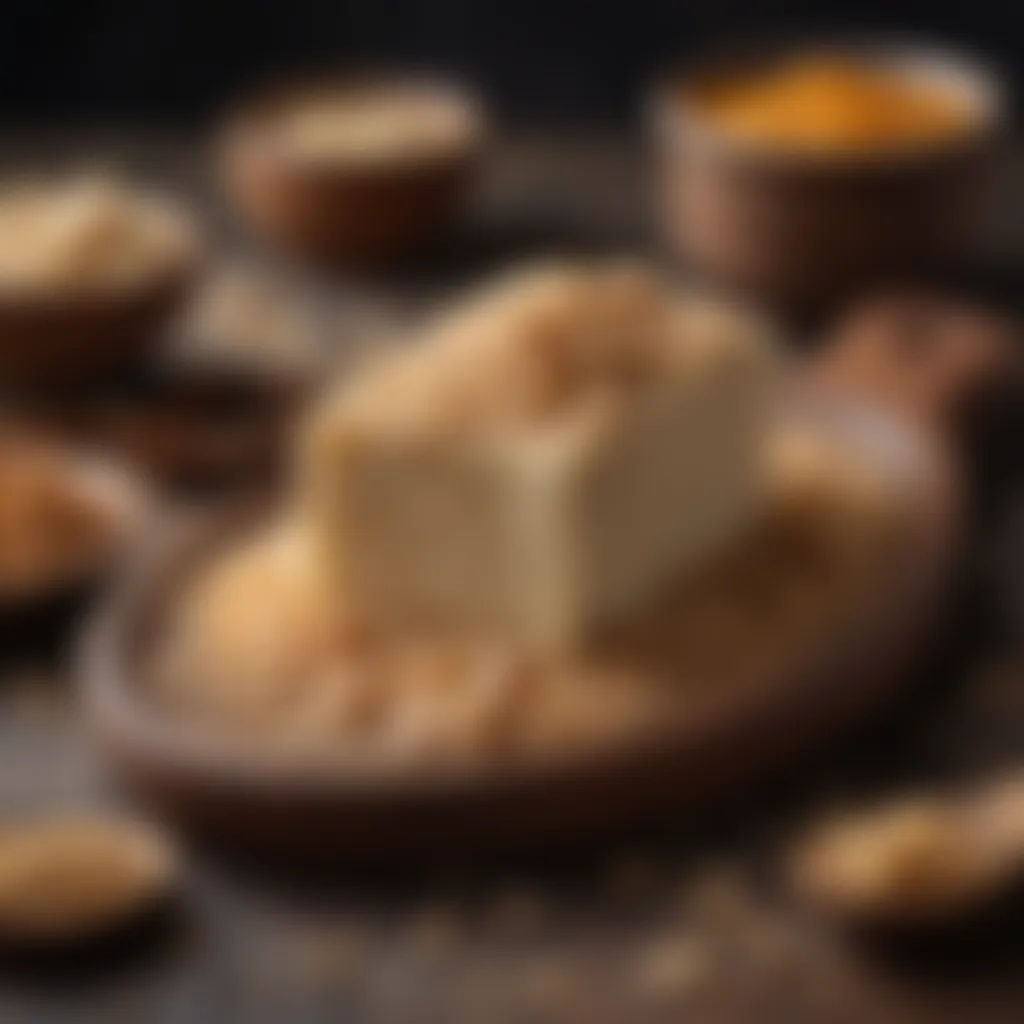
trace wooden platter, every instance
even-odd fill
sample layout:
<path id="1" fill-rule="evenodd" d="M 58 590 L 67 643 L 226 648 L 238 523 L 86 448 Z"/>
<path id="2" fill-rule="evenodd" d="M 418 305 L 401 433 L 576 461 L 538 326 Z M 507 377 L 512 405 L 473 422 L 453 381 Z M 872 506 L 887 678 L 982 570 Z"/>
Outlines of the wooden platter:
<path id="1" fill-rule="evenodd" d="M 83 657 L 87 711 L 104 748 L 121 780 L 164 813 L 201 833 L 268 853 L 349 858 L 445 858 L 488 849 L 507 850 L 581 838 L 666 816 L 675 818 L 750 786 L 823 747 L 894 693 L 907 664 L 937 610 L 955 546 L 956 499 L 934 450 L 909 428 L 876 412 L 848 406 L 800 411 L 824 430 L 839 432 L 883 468 L 916 526 L 889 570 L 879 577 L 859 608 L 811 648 L 796 647 L 785 669 L 658 736 L 635 736 L 629 744 L 514 765 L 474 766 L 471 771 L 355 779 L 332 764 L 303 762 L 288 765 L 195 733 L 156 708 L 144 691 L 146 657 L 173 598 L 190 571 L 241 529 L 238 514 L 185 524 L 128 579 L 92 626 Z"/>
<path id="2" fill-rule="evenodd" d="M 544 848 L 660 819 L 678 823 L 698 810 L 743 793 L 832 744 L 896 694 L 940 609 L 955 564 L 963 491 L 950 425 L 980 388 L 1005 374 L 1009 350 L 1000 331 L 983 332 L 976 318 L 941 320 L 960 327 L 920 333 L 909 344 L 904 331 L 884 328 L 902 322 L 883 307 L 878 321 L 861 319 L 811 361 L 784 398 L 782 416 L 845 444 L 879 470 L 907 524 L 899 546 L 850 610 L 812 644 L 801 644 L 754 685 L 738 686 L 694 716 L 612 746 L 560 751 L 559 756 L 472 765 L 472 770 L 353 775 L 340 760 L 274 759 L 188 726 L 158 709 L 146 691 L 148 657 L 181 587 L 195 569 L 252 521 L 253 509 L 184 524 L 141 563 L 92 623 L 82 655 L 85 703 L 94 730 L 122 782 L 163 814 L 208 837 L 266 855 L 413 865 L 492 852 Z"/>

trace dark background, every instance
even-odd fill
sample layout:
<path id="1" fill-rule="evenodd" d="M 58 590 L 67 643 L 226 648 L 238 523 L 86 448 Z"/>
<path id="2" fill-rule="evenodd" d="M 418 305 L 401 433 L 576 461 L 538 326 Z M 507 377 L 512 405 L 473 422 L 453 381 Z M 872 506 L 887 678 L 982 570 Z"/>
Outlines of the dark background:
<path id="1" fill-rule="evenodd" d="M 1024 4 L 1019 0 L 942 0 L 887 3 L 883 0 L 766 3 L 753 0 L 385 0 L 181 0 L 7 0 L 0 37 L 0 115 L 5 121 L 200 122 L 225 98 L 253 82 L 286 71 L 355 61 L 409 64 L 453 72 L 478 84 L 501 116 L 516 123 L 624 122 L 635 108 L 638 93 L 654 71 L 698 48 L 768 30 L 877 29 L 919 35 L 978 51 L 995 59 L 1020 82 L 1017 65 L 1024 54 Z"/>

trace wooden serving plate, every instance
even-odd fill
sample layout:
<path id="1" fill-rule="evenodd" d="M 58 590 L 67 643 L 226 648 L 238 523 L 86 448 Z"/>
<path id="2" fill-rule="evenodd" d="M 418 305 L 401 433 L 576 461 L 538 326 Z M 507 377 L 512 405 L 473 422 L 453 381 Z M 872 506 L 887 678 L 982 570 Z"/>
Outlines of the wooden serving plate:
<path id="1" fill-rule="evenodd" d="M 898 554 L 854 612 L 811 647 L 796 649 L 786 667 L 674 727 L 609 748 L 567 753 L 532 763 L 496 764 L 464 770 L 355 778 L 339 764 L 273 761 L 197 732 L 155 709 L 141 690 L 142 667 L 174 594 L 192 568 L 239 531 L 237 516 L 190 524 L 167 541 L 117 592 L 90 629 L 83 652 L 84 691 L 89 719 L 119 779 L 164 814 L 202 835 L 265 855 L 410 864 L 500 850 L 504 852 L 590 837 L 661 817 L 677 821 L 707 803 L 733 795 L 821 750 L 894 695 L 940 606 L 956 548 L 959 498 L 956 475 L 940 428 L 941 416 L 963 389 L 947 390 L 928 420 L 885 412 L 848 397 L 821 400 L 822 393 L 855 376 L 832 372 L 847 359 L 842 349 L 817 364 L 810 400 L 794 402 L 793 414 L 817 430 L 834 432 L 884 471 L 913 524 Z"/>

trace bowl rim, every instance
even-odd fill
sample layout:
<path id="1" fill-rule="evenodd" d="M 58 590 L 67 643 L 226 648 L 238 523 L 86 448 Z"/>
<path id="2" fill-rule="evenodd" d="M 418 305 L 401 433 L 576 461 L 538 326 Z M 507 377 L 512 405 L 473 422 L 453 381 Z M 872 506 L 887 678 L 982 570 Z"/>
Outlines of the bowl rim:
<path id="1" fill-rule="evenodd" d="M 488 116 L 482 95 L 471 83 L 458 77 L 426 69 L 399 68 L 385 64 L 352 64 L 339 68 L 315 70 L 291 75 L 280 74 L 258 84 L 229 103 L 222 113 L 215 130 L 215 145 L 224 157 L 255 159 L 290 172 L 324 176 L 374 175 L 412 171 L 471 160 L 481 151 L 488 135 Z M 313 158 L 277 144 L 275 133 L 264 131 L 263 117 L 267 108 L 320 92 L 342 90 L 353 87 L 417 89 L 432 105 L 453 107 L 465 112 L 468 128 L 463 139 L 430 153 L 417 152 L 406 155 L 383 154 L 352 160 L 336 157 Z"/>
<path id="2" fill-rule="evenodd" d="M 648 90 L 643 110 L 653 137 L 669 151 L 693 148 L 757 166 L 819 173 L 880 172 L 925 165 L 971 150 L 997 138 L 1007 119 L 1009 90 L 1003 75 L 994 62 L 968 50 L 929 40 L 893 34 L 815 34 L 807 33 L 738 41 L 730 45 L 707 49 L 689 60 L 660 74 Z M 960 92 L 974 108 L 970 123 L 962 130 L 924 144 L 905 147 L 850 148 L 837 151 L 803 149 L 740 138 L 720 129 L 685 98 L 685 85 L 704 73 L 714 73 L 737 65 L 750 67 L 805 53 L 833 54 L 880 65 L 935 82 L 938 87 Z"/>

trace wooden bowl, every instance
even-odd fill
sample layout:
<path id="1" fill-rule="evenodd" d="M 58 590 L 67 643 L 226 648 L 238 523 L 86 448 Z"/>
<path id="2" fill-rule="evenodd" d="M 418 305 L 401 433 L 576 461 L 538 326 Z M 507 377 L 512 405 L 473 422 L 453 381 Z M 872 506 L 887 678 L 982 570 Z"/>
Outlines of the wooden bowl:
<path id="1" fill-rule="evenodd" d="M 924 629 L 934 615 L 949 565 L 956 519 L 953 495 L 935 452 L 916 432 L 880 415 L 838 405 L 808 412 L 823 430 L 837 431 L 883 467 L 916 523 L 900 553 L 853 615 L 809 649 L 795 649 L 785 671 L 743 687 L 691 719 L 605 747 L 562 751 L 542 759 L 356 777 L 342 763 L 283 761 L 187 725 L 158 710 L 143 693 L 149 654 L 180 588 L 209 557 L 236 539 L 254 512 L 185 525 L 129 579 L 91 625 L 81 657 L 86 713 L 119 779 L 165 815 L 206 836 L 263 855 L 410 865 L 489 852 L 545 848 L 661 818 L 678 822 L 709 801 L 733 795 L 823 747 L 895 692 Z"/>
<path id="2" fill-rule="evenodd" d="M 687 88 L 704 75 L 748 74 L 804 52 L 793 45 L 739 51 L 708 59 L 664 81 L 656 90 L 649 110 L 657 148 L 657 172 L 663 232 L 675 253 L 693 269 L 787 315 L 798 318 L 819 315 L 866 286 L 942 274 L 966 262 L 977 246 L 983 217 L 986 174 L 1003 119 L 1004 96 L 992 72 L 951 54 L 907 47 L 847 43 L 813 49 L 872 63 L 907 76 L 967 104 L 970 125 L 937 143 L 897 151 L 883 148 L 821 154 L 741 140 L 727 134 L 693 99 Z"/>
<path id="3" fill-rule="evenodd" d="M 141 362 L 161 339 L 161 329 L 169 323 L 197 276 L 201 260 L 201 247 L 197 231 L 187 254 L 172 267 L 132 288 L 78 288 L 73 291 L 50 290 L 33 293 L 0 290 L 0 385 L 14 392 L 43 390 L 94 381 Z"/>
<path id="4" fill-rule="evenodd" d="M 317 263 L 349 270 L 377 270 L 405 259 L 432 241 L 454 218 L 480 154 L 482 139 L 482 115 L 474 98 L 449 84 L 406 77 L 353 76 L 295 84 L 265 91 L 237 109 L 227 120 L 219 145 L 221 174 L 228 199 L 254 231 L 290 252 Z M 464 114 L 470 127 L 464 140 L 433 153 L 407 154 L 365 160 L 313 159 L 283 146 L 268 122 L 273 111 L 326 91 L 341 91 L 350 87 L 412 89 L 422 101 Z"/>
<path id="5" fill-rule="evenodd" d="M 53 630 L 67 621 L 104 579 L 112 576 L 127 554 L 141 539 L 152 512 L 153 497 L 146 482 L 133 472 L 105 457 L 82 452 L 71 455 L 67 470 L 74 476 L 73 486 L 88 500 L 94 500 L 109 520 L 109 533 L 104 542 L 71 563 L 54 566 L 51 571 L 30 581 L 0 580 L 0 637 L 7 648 L 29 646 L 39 641 L 52 639 Z"/>
<path id="6" fill-rule="evenodd" d="M 302 394 L 298 387 L 267 374 L 250 376 L 189 366 L 170 366 L 151 374 L 135 375 L 106 389 L 81 389 L 72 395 L 45 396 L 44 400 L 21 405 L 19 415 L 55 437 L 111 453 L 120 462 L 133 467 L 163 487 L 178 494 L 205 495 L 229 490 L 265 488 L 283 466 L 283 452 Z"/>

